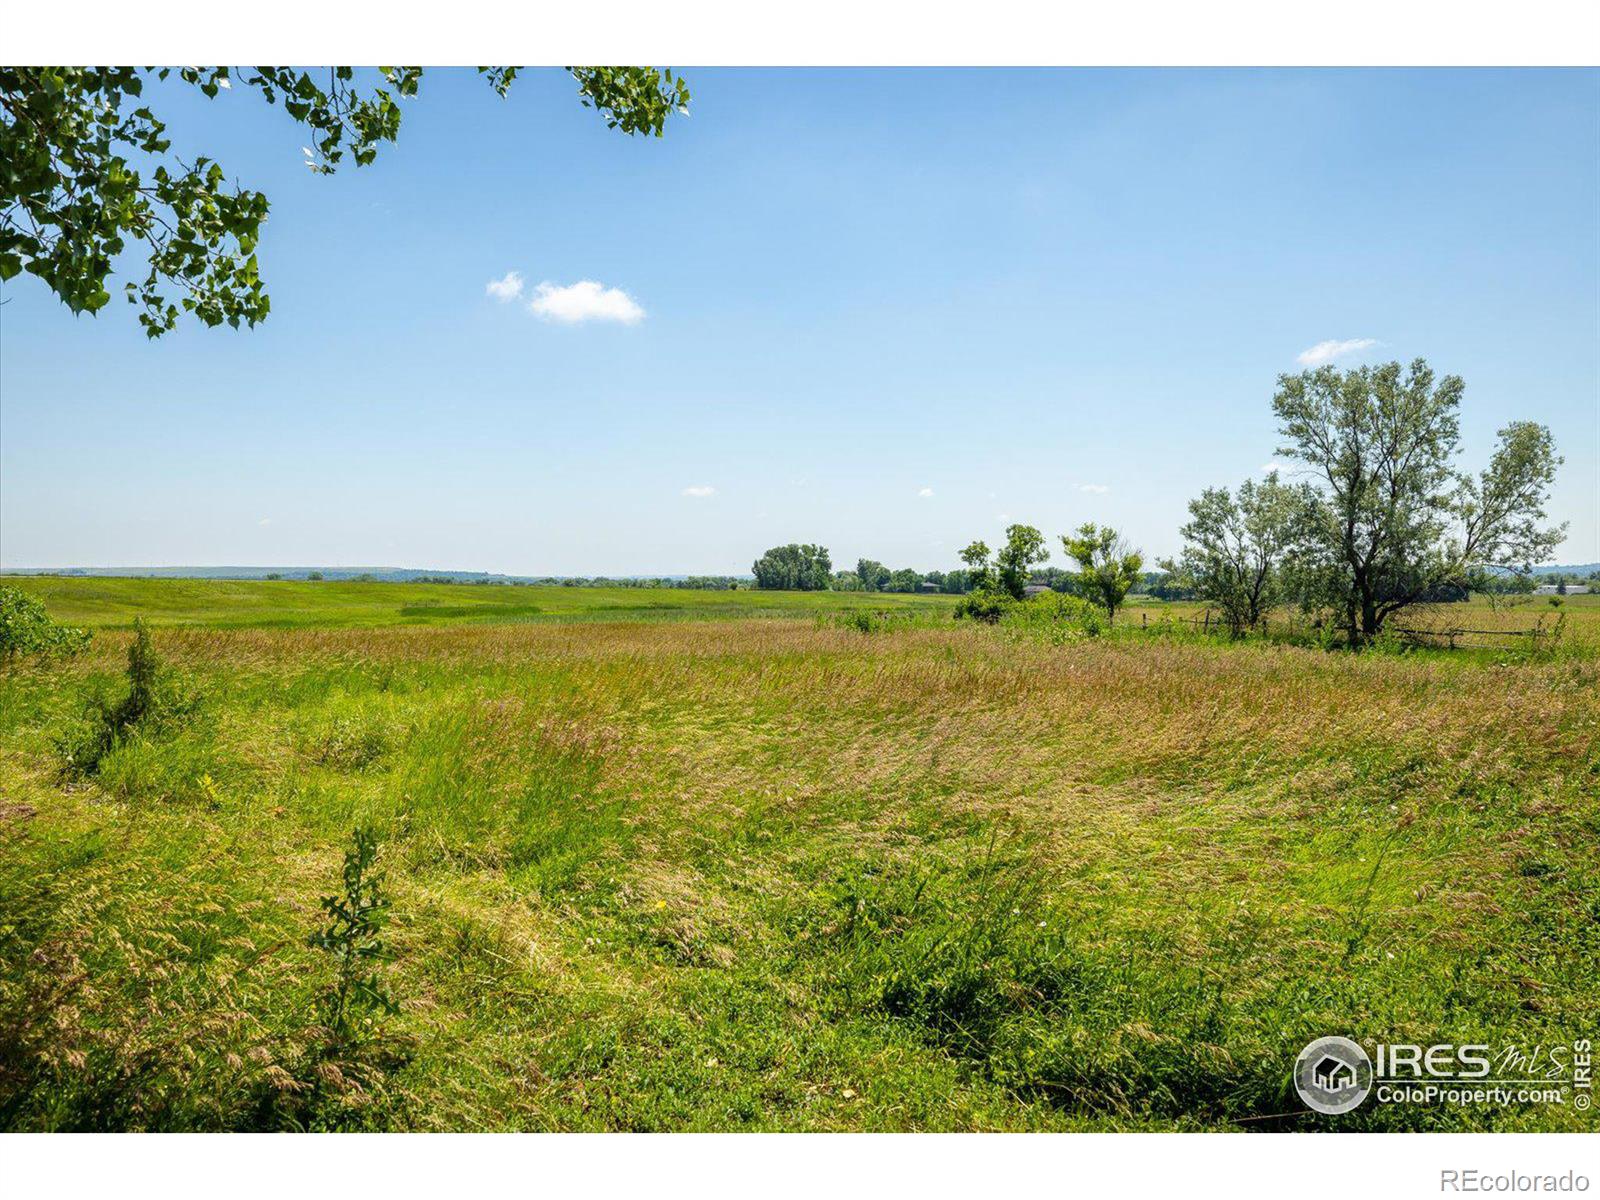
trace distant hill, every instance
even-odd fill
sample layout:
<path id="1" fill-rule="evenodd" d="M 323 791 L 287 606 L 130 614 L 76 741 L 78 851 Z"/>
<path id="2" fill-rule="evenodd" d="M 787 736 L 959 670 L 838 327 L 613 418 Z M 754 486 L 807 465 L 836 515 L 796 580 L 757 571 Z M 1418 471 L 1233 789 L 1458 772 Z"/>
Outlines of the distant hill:
<path id="1" fill-rule="evenodd" d="M 387 582 L 407 582 L 422 578 L 446 577 L 459 582 L 494 581 L 513 582 L 530 578 L 469 571 L 432 570 L 386 567 L 361 567 L 289 566 L 275 567 L 228 566 L 175 566 L 171 567 L 135 567 L 5 568 L 6 574 L 76 576 L 240 580 L 263 580 L 272 574 L 287 579 L 303 579 L 316 572 L 326 580 L 346 580 L 368 577 Z"/>
<path id="2" fill-rule="evenodd" d="M 1537 566 L 1533 568 L 1533 575 L 1547 575 L 1556 573 L 1586 575 L 1596 572 L 1600 572 L 1600 561 L 1594 563 L 1563 565 Z"/>
<path id="3" fill-rule="evenodd" d="M 637 574 L 597 577 L 510 575 L 473 571 L 380 567 L 334 567 L 175 566 L 171 567 L 86 567 L 52 568 L 0 567 L 0 575 L 45 575 L 77 577 L 177 578 L 181 579 L 264 580 L 273 575 L 288 580 L 302 580 L 314 572 L 327 581 L 346 581 L 356 579 L 372 579 L 382 582 L 414 582 L 420 580 L 447 580 L 451 582 L 521 584 L 577 578 L 609 578 L 621 580 L 657 579 L 679 581 L 694 578 L 684 574 Z"/>

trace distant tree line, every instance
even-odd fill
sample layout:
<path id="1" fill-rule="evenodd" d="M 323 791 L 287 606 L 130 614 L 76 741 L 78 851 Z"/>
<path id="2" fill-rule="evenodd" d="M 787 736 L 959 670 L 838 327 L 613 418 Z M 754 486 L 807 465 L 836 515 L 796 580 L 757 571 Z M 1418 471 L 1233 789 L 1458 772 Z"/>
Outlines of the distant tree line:
<path id="1" fill-rule="evenodd" d="M 706 590 L 734 590 L 752 586 L 749 577 L 724 576 L 646 577 L 596 577 L 547 576 L 543 577 L 457 576 L 441 573 L 414 577 L 405 581 L 414 583 L 520 587 L 539 586 Z M 357 576 L 354 581 L 368 581 L 372 576 Z"/>
<path id="2" fill-rule="evenodd" d="M 734 576 L 639 577 L 597 577 L 543 577 L 514 580 L 514 586 L 612 587 L 617 588 L 711 590 L 732 590 L 751 587 L 751 579 Z M 476 582 L 493 582 L 488 579 Z"/>
<path id="3" fill-rule="evenodd" d="M 1466 600 L 1472 592 L 1533 591 L 1532 565 L 1548 557 L 1564 538 L 1565 526 L 1545 526 L 1545 505 L 1559 463 L 1548 427 L 1516 420 L 1502 428 L 1488 464 L 1476 477 L 1458 469 L 1460 377 L 1438 377 L 1421 358 L 1405 369 L 1397 362 L 1343 371 L 1330 367 L 1280 377 L 1272 403 L 1282 443 L 1276 452 L 1303 465 L 1304 482 L 1284 483 L 1275 471 L 1234 488 L 1208 488 L 1190 504 L 1181 554 L 1146 572 L 1142 555 L 1113 528 L 1086 524 L 1059 539 L 1076 572 L 1043 566 L 1050 554 L 1046 537 L 1035 526 L 1012 524 L 997 550 L 978 540 L 962 551 L 959 571 L 921 573 L 862 558 L 853 571 L 832 572 L 828 549 L 813 545 L 775 546 L 754 563 L 757 588 L 878 592 L 936 591 L 963 595 L 957 614 L 992 620 L 1036 585 L 1078 596 L 1104 610 L 1108 624 L 1136 588 L 1163 599 L 1198 599 L 1213 607 L 1236 635 L 1261 625 L 1273 608 L 1290 604 L 1345 633 L 1353 646 L 1372 640 L 1396 614 L 1418 605 Z M 1545 574 L 1541 581 L 1560 587 L 1600 581 L 1599 571 Z"/>
<path id="4" fill-rule="evenodd" d="M 1007 528 L 1007 542 L 993 553 L 983 541 L 974 541 L 961 553 L 963 567 L 947 571 L 920 572 L 909 568 L 892 569 L 873 559 L 859 558 L 853 570 L 832 571 L 830 551 L 818 545 L 794 544 L 772 548 L 752 565 L 756 588 L 779 590 L 824 590 L 871 593 L 934 593 L 1022 600 L 1028 588 L 1038 586 L 1083 597 L 1103 606 L 1112 618 L 1130 590 L 1140 584 L 1162 588 L 1166 575 L 1141 572 L 1142 555 L 1126 546 L 1116 530 L 1086 524 L 1060 540 L 1081 569 L 1075 573 L 1040 566 L 1050 556 L 1044 535 L 1035 527 L 1015 523 Z"/>

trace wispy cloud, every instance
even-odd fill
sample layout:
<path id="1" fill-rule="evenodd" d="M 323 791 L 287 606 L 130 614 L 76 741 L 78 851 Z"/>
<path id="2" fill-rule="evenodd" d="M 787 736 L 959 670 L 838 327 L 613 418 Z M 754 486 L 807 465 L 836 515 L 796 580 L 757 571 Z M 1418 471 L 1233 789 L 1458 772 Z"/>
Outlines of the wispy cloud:
<path id="1" fill-rule="evenodd" d="M 515 300 L 523 293 L 524 281 L 519 272 L 512 270 L 500 279 L 490 281 L 486 284 L 485 293 L 503 304 Z"/>
<path id="2" fill-rule="evenodd" d="M 930 486 L 924 486 L 918 490 L 917 495 L 921 498 L 930 498 L 934 496 L 934 489 Z"/>
<path id="3" fill-rule="evenodd" d="M 564 287 L 547 281 L 536 286 L 528 305 L 530 311 L 543 319 L 570 324 L 591 321 L 609 321 L 632 325 L 643 319 L 646 311 L 625 291 L 615 287 L 607 287 L 594 280 L 583 280 Z"/>
<path id="4" fill-rule="evenodd" d="M 1274 460 L 1266 463 L 1261 466 L 1260 470 L 1262 474 L 1270 474 L 1275 472 L 1282 473 L 1289 470 L 1288 464 Z"/>
<path id="5" fill-rule="evenodd" d="M 1107 485 L 1092 483 L 1078 484 L 1078 489 L 1080 492 L 1099 495 L 1108 493 L 1111 488 Z"/>
<path id="6" fill-rule="evenodd" d="M 1366 350 L 1379 344 L 1375 338 L 1355 338 L 1342 340 L 1326 340 L 1318 343 L 1301 352 L 1297 357 L 1297 362 L 1304 366 L 1316 366 L 1325 364 L 1344 356 Z"/>
<path id="7" fill-rule="evenodd" d="M 707 498 L 715 495 L 716 491 L 715 487 L 708 485 L 692 485 L 682 489 L 682 495 L 695 498 Z"/>
<path id="8" fill-rule="evenodd" d="M 258 521 L 258 525 L 262 527 L 270 526 L 272 522 L 271 518 L 263 518 Z"/>

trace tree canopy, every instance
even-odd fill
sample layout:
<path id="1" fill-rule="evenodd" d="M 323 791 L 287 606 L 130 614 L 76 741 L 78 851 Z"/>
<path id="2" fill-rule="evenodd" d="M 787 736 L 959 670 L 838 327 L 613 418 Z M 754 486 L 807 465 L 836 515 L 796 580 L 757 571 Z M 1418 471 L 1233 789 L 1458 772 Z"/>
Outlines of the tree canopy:
<path id="1" fill-rule="evenodd" d="M 1278 452 L 1307 463 L 1319 481 L 1309 522 L 1308 602 L 1339 611 L 1353 643 L 1372 638 L 1391 615 L 1447 591 L 1465 589 L 1489 569 L 1527 570 L 1559 546 L 1566 527 L 1543 527 L 1544 506 L 1559 463 L 1548 428 L 1520 420 L 1502 427 L 1489 465 L 1476 479 L 1455 468 L 1460 446 L 1458 410 L 1465 384 L 1457 375 L 1438 379 L 1423 359 L 1403 370 L 1398 362 L 1340 372 L 1331 367 L 1280 377 L 1273 404 L 1284 443 Z"/>
<path id="2" fill-rule="evenodd" d="M 753 563 L 752 570 L 757 588 L 773 590 L 828 590 L 831 583 L 831 560 L 827 548 L 809 544 L 791 544 L 770 549 Z"/>
<path id="3" fill-rule="evenodd" d="M 869 592 L 878 592 L 886 590 L 892 577 L 891 570 L 879 561 L 861 558 L 857 562 L 855 573 L 861 590 Z"/>
<path id="4" fill-rule="evenodd" d="M 996 554 L 996 567 L 1000 585 L 1015 599 L 1023 598 L 1035 564 L 1048 560 L 1049 554 L 1043 534 L 1035 527 L 1013 523 L 1006 530 L 1007 542 Z"/>
<path id="5" fill-rule="evenodd" d="M 1179 560 L 1161 564 L 1203 599 L 1217 606 L 1235 636 L 1258 624 L 1284 588 L 1283 560 L 1299 546 L 1314 496 L 1310 488 L 1285 485 L 1274 471 L 1261 484 L 1248 479 L 1232 494 L 1225 488 L 1209 488 L 1189 504 L 1190 521 L 1181 528 L 1185 546 Z"/>
<path id="6" fill-rule="evenodd" d="M 405 100 L 417 95 L 423 76 L 421 67 L 381 67 L 371 72 L 340 65 L 315 74 L 289 67 L 0 67 L 0 281 L 28 272 L 43 281 L 73 313 L 96 313 L 111 300 L 109 282 L 121 256 L 138 244 L 148 268 L 123 286 L 150 338 L 160 337 L 186 312 L 207 325 L 253 326 L 267 317 L 271 302 L 260 273 L 257 245 L 270 205 L 265 195 L 230 182 L 225 167 L 204 154 L 182 159 L 145 93 L 148 82 L 172 79 L 213 98 L 236 87 L 284 110 L 310 133 L 305 163 L 314 173 L 332 174 L 347 158 L 358 166 L 373 162 L 382 143 L 396 141 Z M 611 129 L 660 137 L 669 114 L 688 111 L 689 89 L 672 71 L 653 67 L 570 67 L 581 103 L 596 110 Z M 495 92 L 503 97 L 521 68 L 485 67 L 478 69 Z"/>
<path id="7" fill-rule="evenodd" d="M 1110 526 L 1101 527 L 1087 522 L 1073 534 L 1062 536 L 1063 546 L 1069 556 L 1079 562 L 1081 595 L 1098 603 L 1107 610 L 1108 622 L 1113 622 L 1116 609 L 1121 606 L 1128 592 L 1139 580 L 1143 562 L 1142 554 L 1130 547 L 1119 533 Z"/>

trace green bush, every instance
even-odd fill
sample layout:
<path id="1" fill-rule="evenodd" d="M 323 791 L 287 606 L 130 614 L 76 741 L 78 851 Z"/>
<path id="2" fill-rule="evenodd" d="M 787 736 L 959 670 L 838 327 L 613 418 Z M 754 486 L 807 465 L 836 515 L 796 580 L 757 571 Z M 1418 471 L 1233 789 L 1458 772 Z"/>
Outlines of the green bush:
<path id="1" fill-rule="evenodd" d="M 114 702 L 99 694 L 90 697 L 83 720 L 57 741 L 70 774 L 85 775 L 96 773 L 105 757 L 136 733 L 152 733 L 181 721 L 193 710 L 195 699 L 183 694 L 157 657 L 142 619 L 135 622 L 135 637 L 129 648 L 127 673 L 129 692 Z"/>
<path id="2" fill-rule="evenodd" d="M 61 625 L 50 618 L 43 603 L 36 598 L 15 587 L 0 585 L 0 664 L 6 664 L 24 656 L 61 657 L 79 653 L 89 645 L 91 634 L 87 630 Z"/>
<path id="3" fill-rule="evenodd" d="M 1021 602 L 1014 600 L 1004 591 L 991 587 L 981 587 L 962 596 L 955 608 L 954 614 L 956 619 L 969 619 L 989 624 L 997 624 L 1008 611 Z"/>
<path id="4" fill-rule="evenodd" d="M 327 1130 L 360 1129 L 390 1101 L 388 1078 L 409 1060 L 410 1039 L 386 1036 L 382 1021 L 401 1012 L 387 987 L 381 969 L 391 956 L 382 935 L 391 910 L 383 872 L 377 865 L 379 842 L 371 827 L 358 826 L 344 856 L 339 893 L 319 899 L 327 923 L 307 937 L 308 947 L 325 952 L 333 961 L 333 976 L 315 1002 L 321 1036 L 301 1066 L 302 1091 L 297 1122 L 303 1128 Z"/>
<path id="5" fill-rule="evenodd" d="M 1051 591 L 1011 605 L 1001 614 L 1000 622 L 1003 627 L 1043 638 L 1056 643 L 1098 636 L 1106 630 L 1106 618 L 1103 610 L 1078 597 Z"/>
<path id="6" fill-rule="evenodd" d="M 364 1038 L 371 1028 L 373 1015 L 393 1015 L 399 1011 L 385 987 L 378 968 L 388 956 L 381 934 L 388 918 L 389 901 L 384 889 L 384 874 L 376 868 L 378 842 L 374 832 L 365 826 L 354 830 L 352 847 L 344 856 L 341 894 L 322 897 L 320 903 L 329 923 L 308 937 L 310 947 L 328 952 L 335 965 L 335 979 L 319 999 L 319 1014 L 331 1047 L 345 1050 Z"/>

